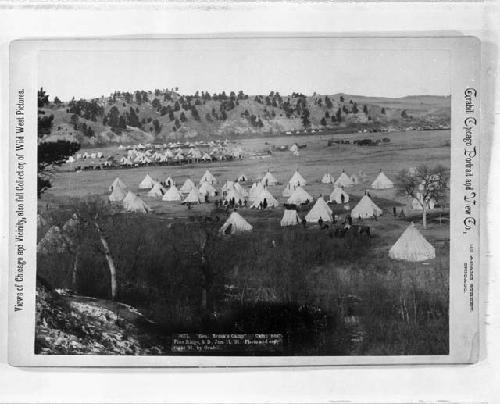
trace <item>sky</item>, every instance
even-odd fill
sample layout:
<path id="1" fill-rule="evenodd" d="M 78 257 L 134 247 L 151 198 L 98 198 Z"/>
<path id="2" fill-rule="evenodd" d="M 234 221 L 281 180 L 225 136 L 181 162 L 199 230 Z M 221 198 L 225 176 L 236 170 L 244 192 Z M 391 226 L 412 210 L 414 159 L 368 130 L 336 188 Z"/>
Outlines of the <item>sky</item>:
<path id="1" fill-rule="evenodd" d="M 354 95 L 389 97 L 400 97 L 408 95 L 450 95 L 450 65 L 448 52 L 443 50 L 359 47 L 355 49 L 329 45 L 325 42 L 261 40 L 218 41 L 183 41 L 141 46 L 100 46 L 92 48 L 82 46 L 78 50 L 73 46 L 66 50 L 55 50 L 41 51 L 39 57 L 38 82 L 52 98 L 57 95 L 61 100 L 66 101 L 72 98 L 91 98 L 109 94 L 114 91 L 149 90 L 178 87 L 181 94 L 192 94 L 196 91 L 225 92 L 243 90 L 247 95 L 267 94 L 272 90 L 286 96 L 292 92 L 327 94 L 344 93 Z"/>

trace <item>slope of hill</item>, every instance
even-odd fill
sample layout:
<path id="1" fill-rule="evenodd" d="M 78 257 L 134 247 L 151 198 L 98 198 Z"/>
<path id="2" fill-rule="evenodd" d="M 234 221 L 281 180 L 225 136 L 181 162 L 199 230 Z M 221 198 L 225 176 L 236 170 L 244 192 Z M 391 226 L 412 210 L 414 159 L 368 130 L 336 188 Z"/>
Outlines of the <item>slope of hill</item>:
<path id="1" fill-rule="evenodd" d="M 69 103 L 49 102 L 39 106 L 39 115 L 47 117 L 54 116 L 51 127 L 42 134 L 43 141 L 61 138 L 78 140 L 82 145 L 96 145 L 162 142 L 190 139 L 230 138 L 279 135 L 287 132 L 308 129 L 322 129 L 348 132 L 363 129 L 402 129 L 410 127 L 417 128 L 437 129 L 449 127 L 451 104 L 451 97 L 426 95 L 397 98 L 368 97 L 343 94 L 306 96 L 295 93 L 286 97 L 272 91 L 269 95 L 248 96 L 242 93 L 212 94 L 204 93 L 184 96 L 169 90 L 155 90 L 154 92 L 138 91 L 132 94 L 117 92 L 109 96 L 90 100 L 73 100 Z"/>

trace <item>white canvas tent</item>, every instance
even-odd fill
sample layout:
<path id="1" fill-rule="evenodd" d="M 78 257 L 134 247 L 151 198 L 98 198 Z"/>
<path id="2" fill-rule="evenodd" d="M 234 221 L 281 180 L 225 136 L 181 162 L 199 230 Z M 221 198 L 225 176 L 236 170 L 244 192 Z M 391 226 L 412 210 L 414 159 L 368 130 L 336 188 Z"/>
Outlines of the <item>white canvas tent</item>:
<path id="1" fill-rule="evenodd" d="M 338 187 L 335 187 L 330 195 L 330 202 L 333 202 L 339 204 L 343 203 L 347 203 L 349 201 L 349 197 L 348 195 L 342 188 Z"/>
<path id="2" fill-rule="evenodd" d="M 117 187 L 123 189 L 121 190 L 125 190 L 127 187 L 123 181 L 118 177 L 117 176 L 111 185 L 110 184 L 109 190 L 110 192 L 114 190 Z"/>
<path id="3" fill-rule="evenodd" d="M 279 203 L 266 188 L 254 199 L 253 205 L 252 203 L 251 208 L 259 208 L 261 201 L 262 203 L 266 202 L 267 208 L 272 208 L 276 207 L 280 204 Z"/>
<path id="4" fill-rule="evenodd" d="M 280 224 L 283 227 L 292 226 L 296 225 L 300 223 L 300 218 L 296 210 L 289 209 L 285 209 L 284 212 L 283 218 L 281 219 Z"/>
<path id="5" fill-rule="evenodd" d="M 147 213 L 151 211 L 150 207 L 139 197 L 133 193 L 134 192 L 129 191 L 126 196 L 123 200 L 123 206 L 126 211 L 142 213 Z"/>
<path id="6" fill-rule="evenodd" d="M 343 171 L 339 177 L 334 183 L 335 186 L 340 187 L 349 187 L 353 185 L 352 181 L 351 180 L 347 174 Z"/>
<path id="7" fill-rule="evenodd" d="M 186 179 L 180 190 L 181 193 L 190 193 L 192 189 L 196 189 L 196 187 L 192 180 L 188 178 L 189 179 Z"/>
<path id="8" fill-rule="evenodd" d="M 166 186 L 168 187 L 175 186 L 175 181 L 170 177 L 168 177 L 165 181 Z"/>
<path id="9" fill-rule="evenodd" d="M 159 182 L 156 182 L 153 187 L 148 193 L 147 195 L 150 197 L 159 198 L 163 197 L 163 195 L 164 191 L 163 188 Z"/>
<path id="10" fill-rule="evenodd" d="M 249 192 L 249 200 L 251 201 L 255 200 L 258 196 L 264 189 L 264 187 L 261 182 L 257 183 L 254 183 L 251 188 Z"/>
<path id="11" fill-rule="evenodd" d="M 382 214 L 382 210 L 374 203 L 368 195 L 364 195 L 357 205 L 353 208 L 351 212 L 351 216 L 356 219 L 357 218 L 367 218 L 375 216 L 379 216 Z"/>
<path id="12" fill-rule="evenodd" d="M 118 186 L 116 186 L 108 197 L 109 201 L 112 202 L 121 202 L 126 196 L 126 190 Z"/>
<path id="13" fill-rule="evenodd" d="M 216 184 L 216 178 L 211 174 L 209 170 L 206 170 L 200 181 L 200 183 L 205 182 L 207 182 L 212 185 Z"/>
<path id="14" fill-rule="evenodd" d="M 423 236 L 418 230 L 413 223 L 411 223 L 392 247 L 389 251 L 389 257 L 393 259 L 410 261 L 413 262 L 417 262 L 435 258 L 435 249 Z"/>
<path id="15" fill-rule="evenodd" d="M 310 223 L 317 223 L 321 217 L 322 221 L 332 221 L 332 211 L 325 201 L 324 202 L 323 196 L 317 199 L 315 204 L 309 213 L 305 217 L 306 221 Z"/>
<path id="16" fill-rule="evenodd" d="M 289 149 L 289 152 L 290 150 L 293 154 L 294 153 L 299 151 L 299 148 L 297 144 L 295 143 L 291 145 Z"/>
<path id="17" fill-rule="evenodd" d="M 214 197 L 216 194 L 216 190 L 211 184 L 207 182 L 203 182 L 199 188 L 199 192 L 200 196 L 205 197 L 205 195 L 207 195 L 211 197 Z"/>
<path id="18" fill-rule="evenodd" d="M 309 202 L 310 204 L 313 200 L 313 197 L 306 191 L 301 187 L 297 187 L 293 192 L 289 198 L 288 197 L 287 203 L 292 204 L 298 205 Z"/>
<path id="19" fill-rule="evenodd" d="M 196 187 L 195 187 L 193 188 L 192 188 L 187 197 L 184 199 L 183 204 L 190 203 L 196 203 L 194 204 L 200 203 L 202 199 Z"/>
<path id="20" fill-rule="evenodd" d="M 265 186 L 269 186 L 276 185 L 278 182 L 276 178 L 269 172 L 271 171 L 267 171 L 267 172 L 263 178 L 262 177 L 261 183 Z"/>
<path id="21" fill-rule="evenodd" d="M 238 177 L 237 181 L 240 182 L 245 182 L 249 179 L 248 178 L 246 175 L 242 174 Z"/>
<path id="22" fill-rule="evenodd" d="M 297 187 L 296 187 L 289 183 L 288 182 L 284 189 L 282 193 L 282 196 L 286 197 L 290 197 Z"/>
<path id="23" fill-rule="evenodd" d="M 298 171 L 295 171 L 295 172 L 289 182 L 290 185 L 296 187 L 302 187 L 306 185 L 306 181 Z"/>
<path id="24" fill-rule="evenodd" d="M 229 217 L 219 230 L 223 234 L 234 234 L 236 233 L 252 231 L 253 228 L 252 225 L 247 222 L 240 214 L 236 212 L 232 212 Z"/>
<path id="25" fill-rule="evenodd" d="M 148 175 L 150 174 L 146 174 L 145 178 L 143 179 L 139 185 L 139 189 L 150 189 L 153 187 L 154 183 L 153 179 Z"/>
<path id="26" fill-rule="evenodd" d="M 163 196 L 162 200 L 165 201 L 180 201 L 182 198 L 182 196 L 175 185 L 172 185 L 165 193 Z"/>
<path id="27" fill-rule="evenodd" d="M 334 177 L 329 173 L 325 173 L 322 178 L 321 182 L 324 184 L 329 184 L 334 182 Z"/>
<path id="28" fill-rule="evenodd" d="M 371 185 L 372 188 L 377 189 L 390 189 L 394 187 L 394 185 L 392 181 L 381 171 L 380 172 L 377 177 L 373 182 Z"/>
<path id="29" fill-rule="evenodd" d="M 237 204 L 244 204 L 245 200 L 245 197 L 239 193 L 236 189 L 232 188 L 234 189 L 229 190 L 229 191 L 226 196 L 225 199 L 226 202 L 229 203 L 234 199 L 234 203 Z"/>

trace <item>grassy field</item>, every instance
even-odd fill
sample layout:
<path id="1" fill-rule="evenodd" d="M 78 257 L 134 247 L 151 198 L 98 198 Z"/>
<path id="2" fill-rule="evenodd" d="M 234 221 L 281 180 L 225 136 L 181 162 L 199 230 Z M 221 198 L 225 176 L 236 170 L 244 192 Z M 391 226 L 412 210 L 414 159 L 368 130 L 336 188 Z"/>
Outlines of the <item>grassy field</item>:
<path id="1" fill-rule="evenodd" d="M 339 135 L 242 140 L 241 145 L 245 151 L 262 151 L 274 145 L 306 144 L 297 157 L 288 152 L 275 152 L 268 159 L 258 160 L 246 159 L 220 163 L 77 172 L 63 171 L 55 175 L 52 188 L 40 200 L 39 211 L 54 224 L 63 224 L 80 200 L 96 196 L 106 200 L 109 185 L 117 175 L 154 209 L 151 215 L 112 213 L 102 224 L 118 269 L 119 300 L 137 307 L 160 325 L 159 333 L 168 347 L 171 332 L 196 331 L 280 332 L 288 336 L 285 354 L 375 355 L 422 354 L 445 354 L 448 349 L 448 303 L 449 233 L 448 210 L 444 208 L 432 213 L 426 231 L 417 226 L 436 249 L 436 259 L 417 264 L 390 260 L 387 252 L 411 221 L 421 223 L 421 215 L 406 208 L 406 201 L 396 196 L 395 190 L 373 190 L 369 188 L 381 168 L 393 181 L 400 170 L 420 164 L 450 166 L 449 131 L 390 133 L 391 142 L 380 146 L 326 145 L 329 139 L 347 137 Z M 308 182 L 305 189 L 315 197 L 329 195 L 333 186 L 320 183 L 322 175 L 329 171 L 336 179 L 343 169 L 349 174 L 367 173 L 368 181 L 348 189 L 352 208 L 368 188 L 376 204 L 384 210 L 384 215 L 377 220 L 366 220 L 372 231 L 371 239 L 339 239 L 316 225 L 283 229 L 278 225 L 284 211 L 282 190 L 296 168 Z M 281 206 L 265 212 L 242 207 L 239 212 L 254 227 L 252 233 L 225 238 L 216 235 L 228 212 L 216 210 L 213 203 L 194 206 L 189 210 L 181 204 L 152 199 L 137 185 L 147 173 L 161 181 L 170 176 L 180 185 L 189 177 L 197 183 L 207 168 L 216 176 L 218 189 L 227 180 L 233 180 L 243 173 L 253 180 L 261 178 L 269 168 L 281 184 L 269 188 Z M 99 245 L 89 234 L 81 240 L 79 293 L 102 298 L 109 297 L 109 277 Z M 38 273 L 56 287 L 67 287 L 71 257 L 39 257 Z M 208 318 L 201 309 L 202 289 L 209 288 L 212 313 L 219 313 Z M 200 233 L 207 237 L 207 264 L 200 261 Z M 203 265 L 208 265 L 212 283 L 207 287 L 201 274 Z M 388 134 L 358 134 L 348 138 L 383 138 Z M 393 206 L 407 209 L 405 217 L 393 217 Z M 202 216 L 220 217 L 220 222 L 203 222 Z M 345 213 L 343 207 L 335 206 L 334 213 Z"/>

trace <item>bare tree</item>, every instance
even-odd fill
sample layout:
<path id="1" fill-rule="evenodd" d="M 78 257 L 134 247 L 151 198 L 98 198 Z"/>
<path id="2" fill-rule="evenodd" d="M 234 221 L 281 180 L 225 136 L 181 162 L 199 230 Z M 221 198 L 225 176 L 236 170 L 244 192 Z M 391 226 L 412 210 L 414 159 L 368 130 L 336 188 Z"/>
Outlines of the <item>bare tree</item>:
<path id="1" fill-rule="evenodd" d="M 427 215 L 431 201 L 440 202 L 444 200 L 448 188 L 449 178 L 449 169 L 440 165 L 431 168 L 426 165 L 421 165 L 413 171 L 409 170 L 402 170 L 399 174 L 397 180 L 397 185 L 400 195 L 406 196 L 417 202 L 422 208 L 422 219 L 423 227 L 427 229 Z"/>

